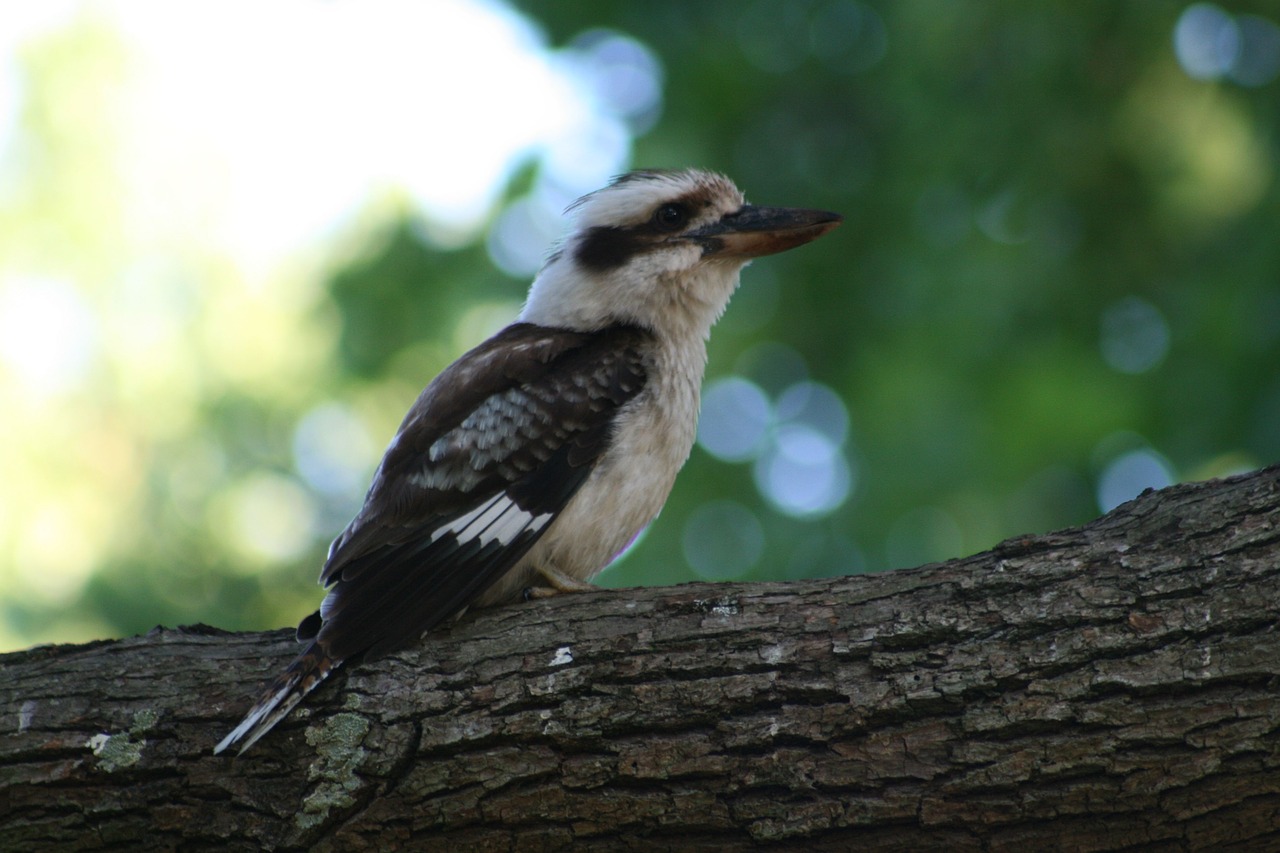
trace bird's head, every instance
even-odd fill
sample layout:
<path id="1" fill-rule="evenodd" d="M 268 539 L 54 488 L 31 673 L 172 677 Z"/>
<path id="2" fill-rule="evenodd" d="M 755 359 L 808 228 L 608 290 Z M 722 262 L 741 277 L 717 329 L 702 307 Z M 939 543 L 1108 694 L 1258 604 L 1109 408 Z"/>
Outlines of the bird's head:
<path id="1" fill-rule="evenodd" d="M 610 185 L 579 200 L 570 209 L 574 228 L 536 278 L 520 319 L 542 325 L 590 330 L 621 322 L 645 327 L 660 333 L 706 335 L 727 304 L 738 283 L 740 270 L 753 258 L 790 249 L 824 235 L 842 220 L 838 214 L 812 210 L 747 205 L 741 192 L 725 176 L 700 170 L 631 172 L 616 179 Z"/>

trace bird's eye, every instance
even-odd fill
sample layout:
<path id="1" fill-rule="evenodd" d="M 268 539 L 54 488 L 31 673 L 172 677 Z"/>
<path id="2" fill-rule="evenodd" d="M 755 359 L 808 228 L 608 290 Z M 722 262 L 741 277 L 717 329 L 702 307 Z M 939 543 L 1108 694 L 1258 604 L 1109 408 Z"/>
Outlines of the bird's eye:
<path id="1" fill-rule="evenodd" d="M 653 223 L 662 230 L 673 231 L 684 226 L 688 218 L 688 211 L 683 205 L 675 204 L 667 204 L 658 208 L 653 215 Z"/>

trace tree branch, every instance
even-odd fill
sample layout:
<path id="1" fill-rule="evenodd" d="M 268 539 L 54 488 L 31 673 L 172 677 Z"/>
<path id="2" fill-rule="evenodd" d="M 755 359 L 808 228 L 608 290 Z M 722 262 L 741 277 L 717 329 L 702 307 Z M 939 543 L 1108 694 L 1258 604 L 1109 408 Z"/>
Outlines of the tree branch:
<path id="1" fill-rule="evenodd" d="M 244 758 L 214 757 L 209 750 L 246 708 L 258 687 L 297 651 L 288 632 L 229 634 L 199 626 L 80 646 L 42 647 L 0 657 L 0 848 L 27 850 L 89 849 L 552 850 L 587 841 L 595 849 L 804 849 L 808 850 L 1251 849 L 1280 846 L 1280 634 L 1280 466 L 1249 475 L 1151 492 L 1082 528 L 1010 540 L 981 555 L 913 570 L 782 584 L 706 584 L 573 595 L 486 611 L 430 636 L 419 649 L 341 671 Z"/>

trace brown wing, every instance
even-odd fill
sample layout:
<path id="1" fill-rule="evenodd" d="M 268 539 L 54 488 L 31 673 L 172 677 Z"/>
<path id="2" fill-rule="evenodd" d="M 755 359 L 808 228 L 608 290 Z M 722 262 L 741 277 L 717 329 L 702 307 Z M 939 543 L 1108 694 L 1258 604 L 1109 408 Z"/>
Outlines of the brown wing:
<path id="1" fill-rule="evenodd" d="M 646 331 L 620 326 L 586 334 L 516 323 L 459 359 L 429 385 L 406 417 L 382 460 L 360 513 L 333 543 L 320 581 L 331 588 L 319 611 L 299 625 L 299 639 L 316 639 L 335 660 L 362 654 L 375 656 L 412 642 L 427 630 L 461 610 L 516 563 L 541 536 L 584 481 L 608 445 L 615 416 L 644 387 Z"/>

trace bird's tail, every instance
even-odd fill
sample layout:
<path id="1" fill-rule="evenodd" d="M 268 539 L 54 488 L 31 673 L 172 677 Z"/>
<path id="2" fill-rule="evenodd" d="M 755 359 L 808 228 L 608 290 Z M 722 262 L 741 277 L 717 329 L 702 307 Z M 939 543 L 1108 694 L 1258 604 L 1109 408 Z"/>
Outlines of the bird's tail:
<path id="1" fill-rule="evenodd" d="M 269 686 L 240 723 L 213 749 L 216 755 L 243 740 L 238 753 L 242 754 L 284 717 L 308 694 L 318 686 L 341 661 L 330 657 L 314 640 Z"/>

